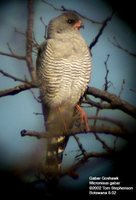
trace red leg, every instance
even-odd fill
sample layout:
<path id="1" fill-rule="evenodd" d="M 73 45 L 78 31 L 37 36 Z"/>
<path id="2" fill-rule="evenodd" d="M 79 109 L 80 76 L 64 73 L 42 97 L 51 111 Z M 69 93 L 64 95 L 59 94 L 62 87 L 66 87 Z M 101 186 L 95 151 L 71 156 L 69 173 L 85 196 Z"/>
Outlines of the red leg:
<path id="1" fill-rule="evenodd" d="M 89 132 L 90 130 L 88 122 L 88 118 L 86 113 L 85 112 L 80 106 L 80 105 L 77 104 L 76 107 L 79 112 L 80 112 L 81 116 L 81 123 L 85 122 L 86 131 Z"/>

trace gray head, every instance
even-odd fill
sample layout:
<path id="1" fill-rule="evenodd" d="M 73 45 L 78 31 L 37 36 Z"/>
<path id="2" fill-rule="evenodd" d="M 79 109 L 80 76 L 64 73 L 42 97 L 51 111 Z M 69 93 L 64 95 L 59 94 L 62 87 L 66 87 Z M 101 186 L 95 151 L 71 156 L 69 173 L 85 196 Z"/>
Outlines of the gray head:
<path id="1" fill-rule="evenodd" d="M 62 33 L 72 30 L 70 31 L 76 30 L 76 31 L 80 29 L 82 26 L 83 28 L 83 22 L 79 15 L 78 16 L 75 12 L 69 11 L 71 12 L 66 12 L 53 19 L 49 22 L 48 29 L 48 38 L 52 37 L 53 35 L 57 33 L 60 34 L 58 33 Z"/>

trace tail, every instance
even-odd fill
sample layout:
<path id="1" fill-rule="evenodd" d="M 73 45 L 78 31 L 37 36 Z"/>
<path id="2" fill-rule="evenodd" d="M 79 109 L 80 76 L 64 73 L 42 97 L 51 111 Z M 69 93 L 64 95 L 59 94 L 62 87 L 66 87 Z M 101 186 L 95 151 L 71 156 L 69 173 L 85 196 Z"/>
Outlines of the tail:
<path id="1" fill-rule="evenodd" d="M 49 109 L 49 110 L 46 123 L 47 132 L 51 135 L 51 138 L 48 139 L 47 150 L 46 162 L 46 166 L 47 174 L 49 174 L 49 177 L 52 178 L 56 178 L 59 174 L 61 172 L 61 168 L 63 157 L 63 153 L 65 149 L 69 138 L 68 134 L 69 134 L 72 127 L 73 122 L 73 118 L 74 108 L 71 107 L 71 106 L 63 104 L 61 106 Z M 60 135 L 62 136 L 57 136 Z"/>
<path id="2" fill-rule="evenodd" d="M 58 178 L 58 177 L 61 172 L 62 168 L 63 154 L 68 141 L 68 137 L 66 136 L 62 136 L 58 137 L 50 138 L 48 141 L 47 148 L 46 165 L 46 169 L 48 176 L 49 174 L 48 178 L 50 179 L 54 179 Z"/>

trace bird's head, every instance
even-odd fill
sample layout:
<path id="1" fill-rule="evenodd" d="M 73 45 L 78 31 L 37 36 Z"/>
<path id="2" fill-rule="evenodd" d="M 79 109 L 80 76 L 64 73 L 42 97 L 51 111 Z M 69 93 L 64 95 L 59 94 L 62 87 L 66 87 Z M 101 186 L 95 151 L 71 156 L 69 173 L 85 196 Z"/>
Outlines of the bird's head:
<path id="1" fill-rule="evenodd" d="M 62 33 L 72 30 L 77 30 L 75 31 L 79 30 L 79 29 L 84 27 L 83 22 L 79 15 L 78 15 L 74 12 L 70 11 L 72 12 L 66 12 L 53 19 L 49 22 L 48 29 L 48 34 L 49 38 L 52 34 L 58 33 Z"/>

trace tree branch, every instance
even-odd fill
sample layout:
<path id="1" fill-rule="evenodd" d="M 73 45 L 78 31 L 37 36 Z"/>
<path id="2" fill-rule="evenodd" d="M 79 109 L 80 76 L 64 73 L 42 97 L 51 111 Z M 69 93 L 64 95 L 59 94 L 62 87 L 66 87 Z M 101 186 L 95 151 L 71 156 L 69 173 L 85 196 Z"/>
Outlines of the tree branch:
<path id="1" fill-rule="evenodd" d="M 28 20 L 27 24 L 26 39 L 26 58 L 27 66 L 31 76 L 32 81 L 34 82 L 36 79 L 35 69 L 34 69 L 32 57 L 32 52 L 33 36 L 32 37 L 33 29 L 33 22 L 34 18 L 33 5 L 33 0 L 28 0 Z"/>
<path id="2" fill-rule="evenodd" d="M 108 66 L 108 61 L 110 56 L 108 53 L 106 61 L 104 63 L 106 71 L 105 77 L 104 90 L 104 91 L 108 91 L 108 90 L 111 85 L 111 81 L 108 80 L 109 71 Z"/>
<path id="3" fill-rule="evenodd" d="M 13 79 L 14 81 L 18 81 L 26 83 L 26 80 L 21 79 L 10 74 L 0 69 L 0 73 L 9 78 Z"/>
<path id="4" fill-rule="evenodd" d="M 123 130 L 125 130 L 123 131 L 129 133 L 126 126 L 120 121 L 119 120 L 104 116 L 89 116 L 88 119 L 91 120 L 97 120 L 95 119 L 99 120 L 106 121 L 111 123 L 117 126 L 118 126 Z"/>
<path id="5" fill-rule="evenodd" d="M 104 91 L 97 88 L 92 87 L 88 87 L 87 92 L 87 94 L 89 94 L 97 98 L 99 98 L 109 103 L 110 103 L 110 108 L 113 109 L 117 109 L 121 110 L 126 113 L 132 116 L 132 117 L 136 118 L 136 107 L 130 104 L 126 101 L 119 98 L 117 95 Z"/>
<path id="6" fill-rule="evenodd" d="M 11 57 L 19 60 L 26 60 L 26 57 L 24 56 L 19 56 L 21 55 L 7 53 L 0 51 L 0 55 L 5 56 Z"/>
<path id="7" fill-rule="evenodd" d="M 75 135 L 73 136 L 76 141 L 81 152 L 84 157 L 85 157 L 87 152 L 86 151 L 83 147 L 83 146 L 80 142 L 79 137 L 78 137 Z"/>
<path id="8" fill-rule="evenodd" d="M 112 38 L 115 40 L 113 41 L 110 40 L 110 41 L 113 45 L 127 53 L 131 56 L 136 57 L 136 53 L 132 52 L 129 50 L 121 46 L 117 40 L 116 41 L 116 37 Z"/>
<path id="9" fill-rule="evenodd" d="M 87 92 L 87 94 L 94 96 L 94 97 L 99 98 L 103 100 L 108 102 L 110 104 L 100 104 L 95 102 L 95 106 L 100 107 L 102 109 L 118 109 L 126 113 L 135 118 L 136 118 L 136 107 L 121 99 L 116 95 L 99 89 L 94 87 L 88 87 Z M 36 84 L 31 82 L 26 82 L 26 84 L 15 86 L 17 87 L 7 89 L 5 90 L 1 90 L 0 93 L 0 97 L 8 96 L 13 95 L 15 95 L 23 91 L 33 88 L 37 88 Z M 88 101 L 84 103 L 93 104 L 93 101 L 91 100 L 86 100 Z"/>
<path id="10" fill-rule="evenodd" d="M 14 29 L 15 33 L 17 33 L 23 35 L 25 38 L 26 34 L 25 33 L 20 31 L 15 27 Z"/>
<path id="11" fill-rule="evenodd" d="M 39 138 L 49 138 L 53 137 L 68 136 L 72 136 L 80 134 L 93 134 L 93 133 L 104 134 L 112 135 L 118 137 L 120 137 L 127 140 L 128 139 L 135 133 L 128 133 L 126 130 L 126 132 L 120 128 L 118 127 L 113 127 L 105 125 L 98 126 L 98 125 L 94 127 L 90 127 L 90 132 L 86 132 L 82 131 L 78 128 L 74 128 L 70 131 L 72 132 L 68 134 L 57 134 L 51 135 L 47 132 L 40 132 L 28 130 L 22 130 L 21 132 L 21 136 L 33 136 Z"/>
<path id="12" fill-rule="evenodd" d="M 104 148 L 107 152 L 111 153 L 110 152 L 114 151 L 113 148 L 110 147 L 104 140 L 99 137 L 98 133 L 96 134 L 95 132 L 94 135 L 97 141 L 98 141 L 102 144 L 103 150 Z M 96 128 L 96 125 L 95 126 Z"/>
<path id="13" fill-rule="evenodd" d="M 36 80 L 36 76 L 35 69 L 33 65 L 32 53 L 33 47 L 33 22 L 34 18 L 33 5 L 33 0 L 28 0 L 28 19 L 27 23 L 26 38 L 26 56 L 21 56 L 14 53 L 8 43 L 7 43 L 9 51 L 11 52 L 9 53 L 7 53 L 0 51 L 0 55 L 7 56 L 22 60 L 25 60 L 30 74 L 31 78 L 33 82 Z"/>
<path id="14" fill-rule="evenodd" d="M 36 87 L 35 85 L 34 87 L 34 84 L 30 82 L 20 85 L 18 85 L 15 87 L 3 90 L 0 91 L 0 97 L 10 96 L 11 95 L 15 95 L 26 90 Z"/>
<path id="15" fill-rule="evenodd" d="M 109 103 L 106 103 L 96 102 L 92 100 L 86 95 L 85 96 L 85 101 L 84 99 L 82 103 L 88 104 L 97 108 L 102 109 L 111 109 L 111 107 Z"/>
<path id="16" fill-rule="evenodd" d="M 85 157 L 83 157 L 77 162 L 72 166 L 64 171 L 65 172 L 63 172 L 59 175 L 62 176 L 68 175 L 75 179 L 75 176 L 71 176 L 76 173 L 74 172 L 88 161 L 88 159 L 93 158 L 109 158 L 109 159 L 116 156 L 117 153 L 115 152 L 109 152 L 111 153 L 107 152 L 100 152 L 102 153 L 96 152 L 89 152 L 91 153 L 87 153 Z M 79 177 L 77 176 L 76 176 L 77 178 Z"/>
<path id="17" fill-rule="evenodd" d="M 72 10 L 65 8 L 62 4 L 61 8 L 58 8 L 54 6 L 54 5 L 49 2 L 45 1 L 47 0 L 42 0 L 42 2 L 43 2 L 51 7 L 55 10 L 63 12 L 68 11 L 73 11 L 83 18 L 91 22 L 92 23 L 98 24 L 102 24 L 104 22 L 99 22 L 95 20 L 89 18 L 83 15 L 82 15 L 78 12 L 74 10 Z"/>
<path id="18" fill-rule="evenodd" d="M 112 12 L 111 16 L 106 18 L 103 23 L 102 26 L 99 31 L 95 38 L 94 38 L 92 43 L 90 44 L 89 49 L 91 50 L 95 45 L 98 41 L 98 40 L 102 34 L 109 21 L 111 21 L 111 20 L 113 16 L 114 12 Z"/>
<path id="19" fill-rule="evenodd" d="M 121 86 L 121 88 L 118 96 L 121 97 L 122 93 L 124 89 L 125 83 L 125 79 L 123 79 Z"/>

